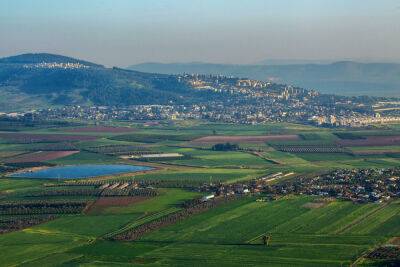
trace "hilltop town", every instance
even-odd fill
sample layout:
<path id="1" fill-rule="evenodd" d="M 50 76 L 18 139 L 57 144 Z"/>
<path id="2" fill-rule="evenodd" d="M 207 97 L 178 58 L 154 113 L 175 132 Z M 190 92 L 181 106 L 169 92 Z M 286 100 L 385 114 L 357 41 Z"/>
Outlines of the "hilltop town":
<path id="1" fill-rule="evenodd" d="M 106 120 L 124 120 L 128 121 L 147 120 L 173 120 L 202 119 L 217 122 L 248 124 L 260 124 L 268 122 L 290 122 L 329 127 L 362 127 L 377 124 L 393 123 L 400 122 L 400 101 L 391 99 L 367 97 L 348 97 L 322 94 L 313 90 L 308 90 L 292 86 L 254 80 L 220 76 L 189 74 L 177 76 L 179 82 L 190 87 L 194 90 L 212 94 L 218 97 L 211 97 L 206 100 L 187 103 L 172 103 L 165 105 L 134 105 L 126 107 L 106 106 L 84 106 L 72 105 L 59 108 L 51 108 L 38 110 L 25 114 L 2 114 L 10 116 L 33 116 L 38 119 L 63 119 Z M 59 67 L 78 68 L 83 66 L 70 63 L 62 66 L 45 65 L 49 67 Z"/>

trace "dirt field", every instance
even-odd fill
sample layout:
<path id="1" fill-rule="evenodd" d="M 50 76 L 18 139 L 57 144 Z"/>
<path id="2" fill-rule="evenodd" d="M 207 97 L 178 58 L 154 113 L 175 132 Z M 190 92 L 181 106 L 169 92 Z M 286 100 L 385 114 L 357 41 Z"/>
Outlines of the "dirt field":
<path id="1" fill-rule="evenodd" d="M 98 138 L 99 137 L 87 135 L 74 135 L 52 134 L 38 134 L 16 133 L 0 133 L 0 138 L 2 138 L 12 142 L 21 143 L 30 143 L 51 142 L 74 141 L 85 141 L 94 140 Z"/>
<path id="2" fill-rule="evenodd" d="M 400 145 L 400 136 L 370 136 L 364 139 L 359 139 L 349 140 L 351 139 L 337 141 L 337 144 L 343 146 L 385 146 L 396 145 Z"/>
<path id="3" fill-rule="evenodd" d="M 323 202 L 309 202 L 303 205 L 304 208 L 312 209 L 315 209 L 323 207 L 327 205 L 327 203 Z"/>
<path id="4" fill-rule="evenodd" d="M 13 157 L 6 160 L 4 161 L 7 163 L 14 163 L 35 162 L 40 162 L 45 161 L 52 160 L 68 156 L 80 152 L 78 151 L 41 151 L 37 152 L 29 153 L 18 156 Z"/>
<path id="5" fill-rule="evenodd" d="M 269 141 L 291 141 L 300 140 L 299 136 L 297 135 L 265 135 L 261 136 L 208 136 L 196 139 L 191 142 L 196 143 L 222 143 L 226 142 L 237 143 L 263 143 Z"/>
<path id="6" fill-rule="evenodd" d="M 133 196 L 131 197 L 103 197 L 98 199 L 90 205 L 89 205 L 85 211 L 85 213 L 98 213 L 102 211 L 104 209 L 108 207 L 117 206 L 126 206 L 144 201 L 148 199 L 150 197 Z"/>
<path id="7" fill-rule="evenodd" d="M 90 127 L 83 127 L 67 130 L 67 132 L 78 132 L 76 133 L 83 132 L 98 132 L 117 133 L 123 133 L 128 132 L 135 131 L 135 129 L 127 127 L 122 127 L 104 126 L 94 126 Z"/>

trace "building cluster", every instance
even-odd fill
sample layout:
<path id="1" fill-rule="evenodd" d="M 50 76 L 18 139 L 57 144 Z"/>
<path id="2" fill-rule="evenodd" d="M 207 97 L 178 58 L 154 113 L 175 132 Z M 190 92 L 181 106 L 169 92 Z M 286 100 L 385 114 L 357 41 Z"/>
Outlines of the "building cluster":
<path id="1" fill-rule="evenodd" d="M 89 66 L 79 63 L 65 62 L 67 63 L 53 62 L 40 62 L 42 63 L 30 64 L 25 64 L 24 63 L 23 68 L 27 68 L 31 69 L 35 68 L 54 69 L 78 69 L 89 68 Z"/>
<path id="2" fill-rule="evenodd" d="M 400 123 L 400 116 L 383 116 L 379 113 L 372 116 L 366 115 L 360 115 L 356 116 L 346 115 L 338 117 L 334 115 L 326 116 L 313 116 L 310 120 L 318 125 L 323 125 L 349 127 L 360 127 L 379 124 L 396 123 Z"/>
<path id="3" fill-rule="evenodd" d="M 245 194 L 264 194 L 274 199 L 280 196 L 295 194 L 300 194 L 336 198 L 360 203 L 373 202 L 380 203 L 391 199 L 400 197 L 400 168 L 391 168 L 387 169 L 354 169 L 350 170 L 346 169 L 337 170 L 326 174 L 313 177 L 297 177 L 293 179 L 281 179 L 283 178 L 293 174 L 293 173 L 284 174 L 280 172 L 249 181 L 230 184 L 213 183 L 205 184 L 198 188 L 199 192 L 208 192 L 207 198 L 212 198 L 213 196 Z"/>
<path id="4" fill-rule="evenodd" d="M 380 114 L 375 112 L 373 106 L 377 101 L 362 97 L 349 97 L 321 94 L 315 91 L 291 86 L 253 80 L 221 76 L 185 74 L 177 77 L 179 81 L 190 86 L 195 90 L 208 90 L 212 96 L 207 100 L 182 104 L 170 103 L 166 105 L 135 105 L 127 107 L 93 106 L 69 106 L 60 108 L 40 110 L 35 114 L 43 118 L 60 119 L 64 118 L 73 119 L 102 120 L 144 120 L 148 121 L 165 120 L 203 119 L 209 121 L 246 124 L 258 124 L 268 122 L 290 122 L 312 124 L 331 127 L 342 126 L 349 127 L 357 127 L 379 123 L 400 122 L 400 116 L 395 108 Z M 382 100 L 380 100 L 380 107 L 382 107 Z"/>
<path id="5" fill-rule="evenodd" d="M 260 193 L 265 192 L 271 183 L 275 181 L 289 176 L 294 174 L 293 172 L 287 173 L 278 172 L 273 174 L 268 175 L 257 178 L 250 181 L 232 183 L 228 184 L 218 183 L 212 183 L 212 182 L 204 184 L 197 189 L 199 190 L 197 191 L 211 193 L 207 196 L 208 200 L 214 196 L 226 196 L 239 195 Z"/>
<path id="6" fill-rule="evenodd" d="M 383 202 L 395 197 L 400 197 L 400 168 L 391 168 L 387 169 L 351 169 L 353 170 L 343 169 L 334 171 L 327 174 L 316 176 L 311 178 L 305 177 L 300 177 L 270 186 L 264 188 L 264 192 L 275 194 L 302 194 L 329 197 L 334 197 L 340 199 L 350 200 L 356 202 Z"/>

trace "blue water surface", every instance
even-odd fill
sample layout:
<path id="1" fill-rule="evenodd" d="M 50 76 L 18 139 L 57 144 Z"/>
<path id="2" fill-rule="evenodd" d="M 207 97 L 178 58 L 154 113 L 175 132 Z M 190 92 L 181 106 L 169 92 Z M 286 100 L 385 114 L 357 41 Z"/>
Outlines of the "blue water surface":
<path id="1" fill-rule="evenodd" d="M 26 178 L 53 179 L 79 179 L 99 176 L 119 174 L 130 172 L 134 172 L 150 170 L 153 168 L 145 166 L 126 165 L 118 164 L 106 165 L 102 165 L 88 164 L 86 165 L 82 165 L 60 166 L 48 168 L 30 172 L 25 172 L 17 173 L 10 175 L 11 177 Z"/>

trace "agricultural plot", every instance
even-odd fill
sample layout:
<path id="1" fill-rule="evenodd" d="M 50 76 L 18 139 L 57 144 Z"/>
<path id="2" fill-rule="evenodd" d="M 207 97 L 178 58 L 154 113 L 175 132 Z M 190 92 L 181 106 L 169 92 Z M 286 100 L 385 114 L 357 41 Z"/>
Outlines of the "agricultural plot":
<path id="1" fill-rule="evenodd" d="M 87 127 L 82 127 L 74 128 L 66 130 L 66 132 L 81 133 L 123 133 L 135 131 L 135 129 L 133 128 L 125 127 L 105 126 L 85 126 Z"/>
<path id="2" fill-rule="evenodd" d="M 94 163 L 98 164 L 105 163 L 114 163 L 119 161 L 119 159 L 111 156 L 102 154 L 83 151 L 65 157 L 52 160 L 48 161 L 55 164 L 69 165 L 78 164 L 85 164 Z"/>
<path id="3" fill-rule="evenodd" d="M 28 132 L 26 127 L 12 133 L 1 133 L 0 156 L 2 161 L 15 160 L 10 166 L 1 163 L 0 168 L 36 167 L 25 161 L 35 157 L 35 161 L 51 165 L 129 163 L 156 167 L 155 171 L 91 179 L 70 182 L 0 178 L 0 228 L 13 232 L 0 235 L 1 264 L 8 266 L 85 265 L 122 265 L 126 264 L 150 266 L 247 266 L 283 266 L 348 266 L 366 252 L 400 234 L 400 205 L 397 201 L 386 204 L 355 204 L 338 200 L 321 202 L 313 197 L 289 196 L 270 202 L 256 202 L 254 197 L 247 197 L 221 205 L 144 235 L 134 242 L 106 241 L 111 237 L 182 210 L 182 204 L 206 194 L 193 190 L 204 184 L 232 183 L 280 172 L 307 175 L 335 168 L 382 168 L 400 165 L 400 158 L 396 158 L 398 147 L 394 129 L 378 135 L 379 130 L 352 132 L 348 135 L 333 134 L 333 130 L 293 124 L 237 125 L 179 121 L 174 123 L 138 124 L 129 128 L 123 123 L 110 126 L 65 125 L 69 128 L 33 128 Z M 155 157 L 143 162 L 119 158 L 122 155 L 143 155 L 147 154 L 182 155 L 178 158 Z M 240 151 L 212 151 L 213 143 L 229 142 L 239 142 Z M 270 246 L 263 246 L 261 237 L 265 234 L 272 236 Z M 141 190 L 128 191 L 123 185 L 132 181 L 132 188 L 139 184 Z M 102 183 L 109 183 L 108 188 L 118 184 L 121 190 L 104 190 Z M 370 140 L 389 143 L 373 145 Z M 72 155 L 61 155 L 67 151 Z"/>
<path id="4" fill-rule="evenodd" d="M 184 133 L 180 134 L 176 134 L 176 132 L 174 133 L 161 133 L 157 134 L 147 133 L 139 133 L 123 135 L 119 135 L 109 138 L 112 140 L 122 141 L 133 142 L 150 143 L 154 143 L 170 141 L 189 141 L 196 138 L 196 135 L 186 134 Z"/>
<path id="5" fill-rule="evenodd" d="M 354 160 L 355 158 L 352 154 L 340 152 L 336 152 L 323 152 L 325 153 L 318 152 L 300 153 L 296 153 L 297 156 L 301 158 L 311 162 L 332 161 L 341 162 L 345 161 Z"/>
<path id="6" fill-rule="evenodd" d="M 337 144 L 341 146 L 349 147 L 364 146 L 383 146 L 400 145 L 400 136 L 398 135 L 396 136 L 368 136 L 363 138 L 355 139 L 344 139 L 337 141 Z"/>
<path id="7" fill-rule="evenodd" d="M 94 140 L 99 137 L 87 135 L 76 135 L 54 134 L 44 134 L 22 133 L 0 133 L 0 139 L 3 139 L 11 143 L 22 143 L 22 144 L 50 142 L 56 142 L 77 141 Z"/>
<path id="8" fill-rule="evenodd" d="M 264 143 L 270 141 L 289 141 L 300 140 L 299 136 L 295 135 L 264 135 L 260 136 L 208 136 L 199 138 L 192 141 L 193 143 L 198 144 L 220 143 L 224 143 L 228 142 L 233 143 Z"/>
<path id="9" fill-rule="evenodd" d="M 29 153 L 13 157 L 6 160 L 4 161 L 7 163 L 15 163 L 34 162 L 40 162 L 53 160 L 69 156 L 80 152 L 78 151 L 41 151 L 37 152 Z"/>
<path id="10" fill-rule="evenodd" d="M 205 266 L 242 266 L 246 265 L 257 266 L 280 266 L 284 265 L 295 266 L 338 266 L 349 265 L 360 257 L 365 252 L 396 235 L 400 235 L 400 220 L 398 220 L 400 205 L 395 202 L 387 205 L 379 204 L 353 204 L 349 202 L 333 201 L 321 206 L 309 206 L 316 200 L 311 197 L 290 197 L 275 201 L 263 203 L 255 202 L 255 198 L 246 198 L 223 205 L 146 235 L 134 242 L 112 242 L 99 240 L 93 243 L 77 247 L 64 252 L 65 256 L 77 256 L 65 262 L 72 264 L 116 264 L 128 262 L 149 266 L 159 265 L 188 266 L 198 265 Z M 262 245 L 262 234 L 271 235 L 271 240 L 268 246 Z"/>
<path id="11" fill-rule="evenodd" d="M 182 149 L 176 149 L 174 153 L 179 153 L 188 156 L 181 159 L 173 160 L 169 160 L 168 163 L 180 165 L 191 166 L 215 167 L 238 168 L 263 168 L 267 167 L 271 165 L 271 163 L 261 158 L 249 153 L 236 151 L 226 151 L 228 152 L 221 151 L 203 150 L 187 148 Z"/>
<path id="12" fill-rule="evenodd" d="M 149 148 L 144 146 L 124 145 L 102 145 L 100 146 L 86 147 L 85 150 L 90 152 L 101 153 L 99 154 L 118 155 L 130 155 L 142 153 L 150 153 Z"/>
<path id="13" fill-rule="evenodd" d="M 244 180 L 254 178 L 261 175 L 265 173 L 264 171 L 260 170 L 234 169 L 212 168 L 185 168 L 179 169 L 172 170 L 163 170 L 156 172 L 136 175 L 134 179 L 141 180 L 154 180 L 171 181 L 175 182 L 177 187 L 179 184 L 183 186 L 186 184 L 196 183 L 199 184 L 209 182 L 232 182 L 240 180 Z"/>
<path id="14" fill-rule="evenodd" d="M 10 193 L 23 192 L 29 190 L 35 189 L 39 189 L 42 183 L 40 180 L 24 179 L 7 179 L 3 178 L 1 179 L 0 180 L 0 194 L 6 194 Z"/>
<path id="15" fill-rule="evenodd" d="M 385 155 L 400 154 L 400 146 L 369 146 L 367 147 L 349 147 L 353 154 L 360 155 Z"/>
<path id="16" fill-rule="evenodd" d="M 146 218 L 154 214 L 179 209 L 180 203 L 197 196 L 199 194 L 176 189 L 164 189 L 161 194 L 153 199 L 130 199 L 112 198 L 108 200 L 99 200 L 100 202 L 95 204 L 95 210 L 88 210 L 85 214 L 73 215 L 65 215 L 59 216 L 51 221 L 44 224 L 35 226 L 21 231 L 0 235 L 0 249 L 2 252 L 2 263 L 6 266 L 15 265 L 24 263 L 30 266 L 36 266 L 46 258 L 44 265 L 48 265 L 53 259 L 58 264 L 64 260 L 69 261 L 83 255 L 69 254 L 69 249 L 92 243 L 96 239 L 100 238 L 108 233 L 116 231 L 130 224 L 137 222 L 142 218 Z"/>
<path id="17" fill-rule="evenodd" d="M 106 209 L 110 207 L 122 207 L 127 206 L 141 202 L 146 200 L 150 197 L 137 196 L 133 196 L 135 197 L 102 197 L 94 201 L 93 202 L 85 211 L 86 214 L 99 214 L 103 212 Z"/>
<path id="18" fill-rule="evenodd" d="M 275 146 L 275 149 L 283 152 L 294 153 L 344 153 L 348 152 L 347 150 L 341 147 L 335 146 L 320 146 L 302 145 L 304 146 L 298 145 L 279 145 Z"/>

